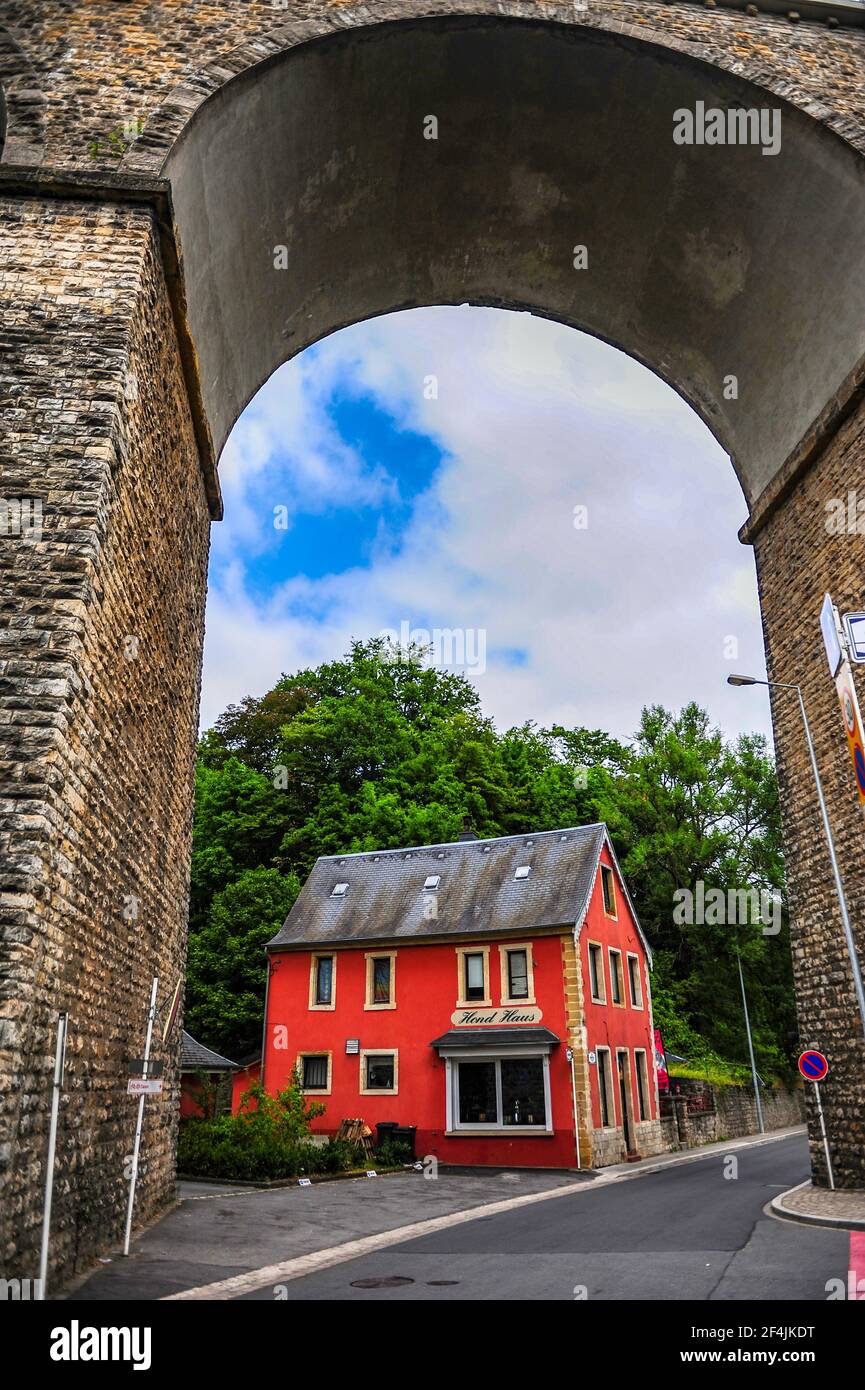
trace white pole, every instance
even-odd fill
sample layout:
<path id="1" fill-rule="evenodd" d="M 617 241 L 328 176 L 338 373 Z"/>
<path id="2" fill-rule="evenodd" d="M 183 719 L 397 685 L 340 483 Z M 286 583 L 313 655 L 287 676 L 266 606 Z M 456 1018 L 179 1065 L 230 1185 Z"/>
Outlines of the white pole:
<path id="1" fill-rule="evenodd" d="M 36 1300 L 44 1300 L 46 1284 L 55 1159 L 60 1097 L 63 1079 L 68 1019 L 68 1013 L 59 1015 L 55 1052 L 48 1150 L 46 1169 L 39 1275 L 36 1292 Z"/>
<path id="2" fill-rule="evenodd" d="M 752 1076 L 760 1134 L 765 1134 L 764 1122 L 761 1101 L 759 1091 L 759 1083 L 756 1068 L 743 974 L 740 954 L 737 945 L 737 959 L 749 1052 Z"/>
<path id="3" fill-rule="evenodd" d="M 136 1182 L 137 1178 L 141 1136 L 143 1124 L 145 1094 L 140 1094 L 134 1143 L 123 1252 L 124 1256 L 129 1256 L 129 1251 Z M 156 1010 L 156 998 L 158 986 L 158 977 L 153 977 L 148 1018 L 143 1068 L 143 1077 L 147 1077 L 154 1018 Z"/>
<path id="4" fill-rule="evenodd" d="M 819 1122 L 824 1148 L 828 1173 L 830 1190 L 835 1190 L 834 1176 L 823 1113 L 819 1084 L 815 1080 L 814 1084 Z"/>
<path id="5" fill-rule="evenodd" d="M 806 738 L 830 860 L 852 974 L 854 990 L 863 1031 L 865 1034 L 865 989 L 849 915 L 848 907 L 821 781 L 808 719 L 801 688 L 796 686 Z"/>

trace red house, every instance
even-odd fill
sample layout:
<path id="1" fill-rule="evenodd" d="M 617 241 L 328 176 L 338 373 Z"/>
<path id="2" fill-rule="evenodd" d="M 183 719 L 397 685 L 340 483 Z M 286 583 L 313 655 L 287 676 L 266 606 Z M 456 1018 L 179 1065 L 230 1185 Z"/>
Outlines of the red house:
<path id="1" fill-rule="evenodd" d="M 570 1168 L 608 1163 L 661 1149 L 649 982 L 651 956 L 603 824 L 533 834 L 320 858 L 281 930 L 270 943 L 263 1082 L 272 1093 L 287 1085 L 296 1069 L 306 1094 L 327 1107 L 313 1131 L 333 1134 L 345 1117 L 415 1126 L 418 1156 L 433 1155 L 443 1163 Z"/>

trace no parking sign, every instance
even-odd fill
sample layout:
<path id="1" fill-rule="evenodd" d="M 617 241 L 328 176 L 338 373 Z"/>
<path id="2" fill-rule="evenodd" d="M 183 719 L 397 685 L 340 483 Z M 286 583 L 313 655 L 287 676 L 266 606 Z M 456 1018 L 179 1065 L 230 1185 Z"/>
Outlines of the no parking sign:
<path id="1" fill-rule="evenodd" d="M 799 1071 L 806 1080 L 817 1082 L 822 1081 L 828 1073 L 828 1062 L 825 1055 L 813 1048 L 802 1053 L 798 1060 Z"/>
<path id="2" fill-rule="evenodd" d="M 828 1061 L 823 1053 L 815 1049 L 808 1049 L 800 1054 L 798 1061 L 798 1068 L 803 1078 L 814 1083 L 815 1096 L 821 1133 L 826 1159 L 830 1189 L 835 1188 L 833 1171 L 821 1100 L 819 1083 L 825 1079 L 828 1073 Z"/>

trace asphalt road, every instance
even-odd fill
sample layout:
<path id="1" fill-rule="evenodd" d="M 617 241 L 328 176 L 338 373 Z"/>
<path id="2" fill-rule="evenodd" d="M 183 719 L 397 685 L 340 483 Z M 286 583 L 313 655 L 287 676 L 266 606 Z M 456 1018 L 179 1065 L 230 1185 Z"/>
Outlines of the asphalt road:
<path id="1" fill-rule="evenodd" d="M 808 1177 L 805 1136 L 797 1135 L 785 1140 L 738 1151 L 736 1178 L 724 1176 L 730 1167 L 721 1154 L 588 1192 L 485 1217 L 400 1244 L 304 1278 L 244 1295 L 242 1301 L 397 1300 L 673 1300 L 826 1301 L 826 1281 L 847 1276 L 850 1237 L 846 1232 L 800 1226 L 766 1216 L 763 1209 L 774 1196 Z"/>

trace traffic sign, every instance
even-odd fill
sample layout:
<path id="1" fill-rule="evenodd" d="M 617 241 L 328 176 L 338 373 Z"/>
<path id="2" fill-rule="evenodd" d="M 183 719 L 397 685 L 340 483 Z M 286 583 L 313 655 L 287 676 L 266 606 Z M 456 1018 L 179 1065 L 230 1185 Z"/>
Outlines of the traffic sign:
<path id="1" fill-rule="evenodd" d="M 809 1049 L 800 1055 L 798 1061 L 799 1071 L 806 1080 L 817 1082 L 824 1080 L 828 1072 L 828 1062 L 824 1054 L 814 1049 Z"/>
<path id="2" fill-rule="evenodd" d="M 140 1096 L 151 1094 L 162 1094 L 164 1084 L 162 1079 L 138 1078 L 133 1077 L 129 1079 L 127 1087 L 127 1094 Z"/>
<path id="3" fill-rule="evenodd" d="M 865 612 L 846 613 L 843 617 L 843 624 L 849 655 L 854 663 L 865 663 Z"/>
<path id="4" fill-rule="evenodd" d="M 836 677 L 836 687 L 839 698 L 851 762 L 853 767 L 859 805 L 865 805 L 865 736 L 851 668 L 848 661 L 844 660 Z"/>
<path id="5" fill-rule="evenodd" d="M 820 625 L 831 676 L 835 677 L 842 660 L 842 651 L 838 628 L 837 615 L 830 595 L 826 592 L 820 614 Z"/>
<path id="6" fill-rule="evenodd" d="M 161 1060 L 149 1060 L 141 1058 L 139 1059 L 133 1059 L 129 1064 L 129 1074 L 133 1076 L 142 1076 L 146 1073 L 153 1077 L 162 1076 L 164 1065 Z"/>

